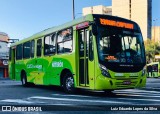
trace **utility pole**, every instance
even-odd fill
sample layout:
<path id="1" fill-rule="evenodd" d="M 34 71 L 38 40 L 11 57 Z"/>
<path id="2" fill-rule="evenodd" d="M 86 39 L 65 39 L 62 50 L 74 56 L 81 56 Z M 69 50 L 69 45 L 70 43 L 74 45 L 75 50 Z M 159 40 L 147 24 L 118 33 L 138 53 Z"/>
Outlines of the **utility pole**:
<path id="1" fill-rule="evenodd" d="M 73 21 L 75 18 L 75 9 L 74 4 L 74 0 L 72 2 L 73 8 L 72 6 L 73 10 L 72 8 L 73 17 Z"/>

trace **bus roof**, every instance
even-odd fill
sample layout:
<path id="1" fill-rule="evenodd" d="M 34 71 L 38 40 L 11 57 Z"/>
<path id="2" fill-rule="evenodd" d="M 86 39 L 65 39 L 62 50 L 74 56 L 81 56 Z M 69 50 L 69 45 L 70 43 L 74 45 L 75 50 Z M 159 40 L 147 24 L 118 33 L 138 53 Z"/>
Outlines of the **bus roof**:
<path id="1" fill-rule="evenodd" d="M 73 26 L 83 22 L 89 21 L 93 21 L 94 16 L 95 17 L 104 16 L 112 18 L 119 19 L 125 21 L 127 21 L 133 23 L 137 25 L 136 23 L 130 20 L 123 18 L 115 16 L 108 15 L 94 14 L 89 14 L 85 16 L 84 16 L 69 22 L 61 25 L 49 28 L 42 31 L 31 36 L 27 38 L 25 38 L 11 45 L 11 47 L 15 46 L 22 43 L 35 39 L 40 38 L 48 34 L 50 34 L 57 31 Z"/>
<path id="2" fill-rule="evenodd" d="M 21 40 L 11 45 L 12 46 L 10 47 L 15 46 L 24 42 L 25 42 L 29 41 L 33 39 L 40 38 L 48 34 L 50 34 L 57 31 L 62 30 L 62 29 L 70 27 L 83 22 L 88 21 L 92 21 L 93 19 L 93 18 L 92 14 L 89 14 L 89 15 L 79 18 L 64 24 L 57 26 L 49 28 L 44 30 L 29 37 Z"/>

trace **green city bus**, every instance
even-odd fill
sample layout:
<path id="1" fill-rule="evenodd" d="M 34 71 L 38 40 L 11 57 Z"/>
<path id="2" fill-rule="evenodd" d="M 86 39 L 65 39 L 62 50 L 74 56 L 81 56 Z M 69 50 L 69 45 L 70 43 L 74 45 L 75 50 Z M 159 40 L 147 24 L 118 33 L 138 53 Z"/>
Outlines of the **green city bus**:
<path id="1" fill-rule="evenodd" d="M 158 78 L 159 76 L 160 71 L 160 67 L 159 62 L 153 62 L 151 63 L 150 63 L 146 65 L 147 67 L 147 77 L 151 77 Z"/>
<path id="2" fill-rule="evenodd" d="M 141 32 L 139 26 L 134 22 L 123 18 L 106 15 L 90 14 L 62 25 L 47 29 L 43 31 L 33 35 L 30 37 L 22 40 L 11 45 L 10 49 L 9 74 L 10 78 L 12 79 L 21 81 L 23 86 L 27 86 L 28 84 L 32 83 L 36 85 L 51 85 L 62 86 L 64 89 L 64 91 L 69 93 L 73 92 L 78 88 L 100 91 L 112 91 L 117 89 L 121 89 L 136 88 L 144 87 L 146 83 L 146 77 L 144 67 L 146 63 L 145 52 L 143 40 Z"/>

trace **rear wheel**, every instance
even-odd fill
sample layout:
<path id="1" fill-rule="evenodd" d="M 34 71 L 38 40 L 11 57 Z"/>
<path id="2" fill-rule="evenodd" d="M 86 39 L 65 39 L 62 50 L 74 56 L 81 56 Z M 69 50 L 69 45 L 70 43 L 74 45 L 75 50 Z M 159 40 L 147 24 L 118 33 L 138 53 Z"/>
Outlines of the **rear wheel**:
<path id="1" fill-rule="evenodd" d="M 23 86 L 25 87 L 28 86 L 27 80 L 26 73 L 23 72 L 21 76 L 22 87 Z"/>
<path id="2" fill-rule="evenodd" d="M 68 72 L 68 73 L 65 74 L 63 81 L 63 87 L 65 92 L 68 93 L 74 93 L 75 92 L 74 81 L 72 74 Z"/>

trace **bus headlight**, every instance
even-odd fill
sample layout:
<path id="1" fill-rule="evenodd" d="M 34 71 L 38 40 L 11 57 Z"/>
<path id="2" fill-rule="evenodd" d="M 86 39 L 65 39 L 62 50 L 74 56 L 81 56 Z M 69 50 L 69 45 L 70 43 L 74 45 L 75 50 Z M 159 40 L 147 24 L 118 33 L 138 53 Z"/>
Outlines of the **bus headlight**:
<path id="1" fill-rule="evenodd" d="M 109 74 L 108 70 L 104 65 L 100 64 L 99 64 L 101 71 L 102 75 L 107 76 L 105 77 L 111 78 L 110 74 Z"/>

